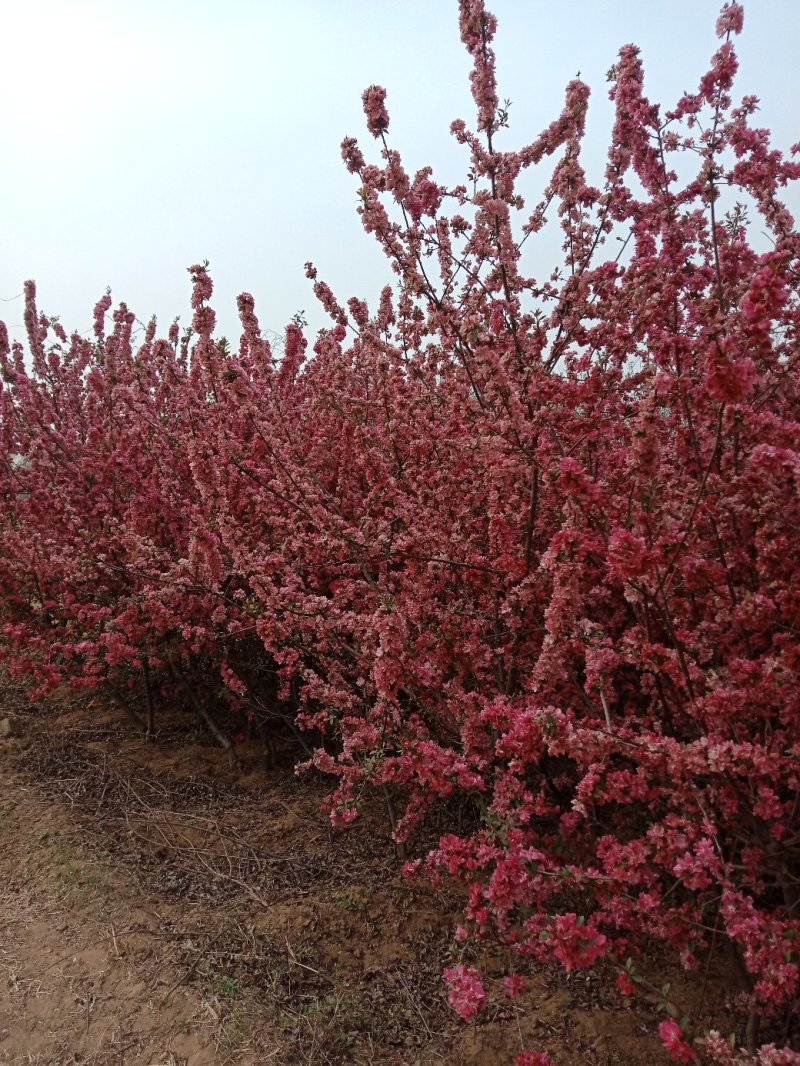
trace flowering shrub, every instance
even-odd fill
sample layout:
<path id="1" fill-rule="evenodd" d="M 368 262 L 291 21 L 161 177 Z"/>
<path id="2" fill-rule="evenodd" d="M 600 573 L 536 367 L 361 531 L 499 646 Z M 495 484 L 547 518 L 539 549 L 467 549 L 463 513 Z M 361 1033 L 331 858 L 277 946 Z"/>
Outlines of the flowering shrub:
<path id="1" fill-rule="evenodd" d="M 522 961 L 556 961 L 568 970 L 627 956 L 653 937 L 677 949 L 688 968 L 720 941 L 736 958 L 752 1011 L 790 1011 L 797 1000 L 800 921 L 800 643 L 799 238 L 780 191 L 800 173 L 753 123 L 757 100 L 732 98 L 742 7 L 725 3 L 716 29 L 723 40 L 698 88 L 665 113 L 647 99 L 637 49 L 626 45 L 610 75 L 617 116 L 603 182 L 591 186 L 580 163 L 589 88 L 570 81 L 562 114 L 538 137 L 515 152 L 498 147 L 509 113 L 498 97 L 492 43 L 497 25 L 480 0 L 459 0 L 460 35 L 471 57 L 476 129 L 457 120 L 451 131 L 470 156 L 468 183 L 445 189 L 426 168 L 411 176 L 390 144 L 386 90 L 372 85 L 363 95 L 368 129 L 379 144 L 380 163 L 369 162 L 353 137 L 342 142 L 343 162 L 359 182 L 361 222 L 384 250 L 399 278 L 372 309 L 355 297 L 343 306 L 309 263 L 306 272 L 332 321 L 308 353 L 301 326 L 289 324 L 280 360 L 264 340 L 248 293 L 238 299 L 243 330 L 237 351 L 213 339 L 212 282 L 204 266 L 193 266 L 193 335 L 132 342 L 132 316 L 122 304 L 109 337 L 102 331 L 110 300 L 98 303 L 94 340 L 72 337 L 37 312 L 32 285 L 26 290 L 30 361 L 0 333 L 2 428 L 0 560 L 4 654 L 10 668 L 46 687 L 64 680 L 91 685 L 112 671 L 203 670 L 235 705 L 273 698 L 320 738 L 312 763 L 336 778 L 333 817 L 350 822 L 366 789 L 386 792 L 397 840 L 408 840 L 434 804 L 459 803 L 467 828 L 445 835 L 414 870 L 463 882 L 467 892 L 465 936 L 501 938 Z M 529 274 L 528 243 L 552 219 L 563 231 L 563 259 L 546 278 Z M 460 965 L 448 971 L 451 1003 L 467 1019 L 483 1006 L 478 972 Z M 548 159 L 553 163 L 539 202 L 528 206 L 521 190 L 528 172 Z M 672 1056 L 695 1054 L 672 1021 L 661 1032 Z M 766 251 L 749 238 L 751 230 L 770 234 Z"/>

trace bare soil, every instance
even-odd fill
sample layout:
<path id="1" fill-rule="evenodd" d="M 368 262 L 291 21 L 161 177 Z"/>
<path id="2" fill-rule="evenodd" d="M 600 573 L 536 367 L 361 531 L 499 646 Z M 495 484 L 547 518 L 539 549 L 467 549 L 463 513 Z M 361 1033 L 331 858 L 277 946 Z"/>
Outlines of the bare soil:
<path id="1" fill-rule="evenodd" d="M 242 746 L 243 772 L 232 771 L 211 737 L 195 736 L 182 716 L 161 716 L 157 743 L 146 743 L 108 698 L 65 695 L 33 707 L 8 686 L 0 688 L 0 719 L 10 715 L 12 735 L 0 740 L 0 1063 L 105 1066 L 209 1066 L 213 1064 L 382 1064 L 492 1066 L 511 1063 L 522 1048 L 546 1049 L 559 1064 L 650 1066 L 665 1059 L 656 1031 L 661 1014 L 653 998 L 622 999 L 610 970 L 567 975 L 558 969 L 534 972 L 525 995 L 511 1002 L 502 991 L 503 956 L 483 960 L 493 974 L 489 1007 L 476 1024 L 464 1025 L 448 1007 L 440 971 L 453 960 L 452 933 L 460 905 L 455 893 L 405 881 L 378 810 L 345 831 L 333 830 L 322 809 L 326 783 L 285 770 L 265 771 L 260 751 Z M 723 967 L 692 977 L 655 955 L 649 964 L 653 983 L 670 982 L 669 997 L 717 1014 L 732 985 Z"/>

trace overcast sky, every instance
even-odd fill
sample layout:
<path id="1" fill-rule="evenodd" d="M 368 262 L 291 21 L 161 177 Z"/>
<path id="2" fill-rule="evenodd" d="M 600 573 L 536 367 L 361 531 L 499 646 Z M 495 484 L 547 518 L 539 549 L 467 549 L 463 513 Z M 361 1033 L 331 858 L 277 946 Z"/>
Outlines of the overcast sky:
<path id="1" fill-rule="evenodd" d="M 59 316 L 67 329 L 89 330 L 93 305 L 108 286 L 144 320 L 156 313 L 164 330 L 177 314 L 188 324 L 189 264 L 210 259 L 220 331 L 237 338 L 236 294 L 251 291 L 262 326 L 278 331 L 301 308 L 314 328 L 324 324 L 302 264 L 311 259 L 342 301 L 354 294 L 372 300 L 389 275 L 384 259 L 355 214 L 357 183 L 340 162 L 342 136 L 357 136 L 368 156 L 376 151 L 361 114 L 361 90 L 375 82 L 387 87 L 391 140 L 412 172 L 429 162 L 444 185 L 464 180 L 463 152 L 448 134 L 452 118 L 474 123 L 466 54 L 458 36 L 456 0 L 49 0 L 0 0 L 0 127 L 4 149 L 0 183 L 0 317 L 21 337 L 23 280 L 36 279 L 41 309 Z M 694 89 L 717 45 L 714 30 L 719 0 L 560 0 L 488 0 L 500 23 L 496 41 L 500 95 L 512 99 L 510 147 L 530 140 L 560 112 L 565 83 L 579 72 L 591 87 L 588 157 L 599 180 L 612 118 L 605 75 L 622 43 L 641 46 L 649 98 L 671 107 L 684 90 Z M 781 149 L 800 140 L 799 0 L 745 0 L 745 32 L 736 43 L 741 65 L 735 96 L 753 93 L 762 100 L 759 124 L 770 126 Z"/>

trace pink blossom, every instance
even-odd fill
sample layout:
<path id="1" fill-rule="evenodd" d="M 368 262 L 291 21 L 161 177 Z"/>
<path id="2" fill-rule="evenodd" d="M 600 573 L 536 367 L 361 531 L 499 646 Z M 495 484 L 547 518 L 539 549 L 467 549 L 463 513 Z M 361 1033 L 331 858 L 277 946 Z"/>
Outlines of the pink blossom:
<path id="1" fill-rule="evenodd" d="M 757 369 L 752 359 L 745 357 L 736 359 L 729 356 L 727 348 L 720 340 L 711 343 L 707 350 L 707 364 L 706 385 L 711 396 L 719 402 L 740 403 L 750 393 L 758 378 Z"/>
<path id="2" fill-rule="evenodd" d="M 679 1062 L 688 1062 L 697 1060 L 697 1054 L 684 1039 L 683 1032 L 678 1023 L 671 1019 L 659 1023 L 659 1033 L 665 1048 L 669 1054 L 672 1061 Z"/>
<path id="3" fill-rule="evenodd" d="M 376 138 L 381 136 L 389 127 L 389 117 L 385 106 L 386 90 L 379 85 L 372 85 L 364 91 L 362 98 L 364 110 L 367 120 L 368 129 Z"/>
<path id="4" fill-rule="evenodd" d="M 478 129 L 492 131 L 494 127 L 499 100 L 496 86 L 494 53 L 490 45 L 496 30 L 496 20 L 493 15 L 486 11 L 483 0 L 459 0 L 459 24 L 462 41 L 473 60 L 473 69 L 470 75 L 473 97 L 478 109 Z"/>
<path id="5" fill-rule="evenodd" d="M 735 2 L 724 3 L 719 17 L 716 24 L 716 32 L 718 37 L 723 37 L 731 33 L 737 34 L 741 33 L 743 28 L 744 12 L 742 5 Z"/>
<path id="6" fill-rule="evenodd" d="M 642 537 L 638 536 L 627 530 L 616 530 L 610 536 L 608 546 L 610 564 L 615 574 L 626 580 L 640 578 L 645 571 L 648 560 L 648 554 L 647 546 Z"/>
<path id="7" fill-rule="evenodd" d="M 477 970 L 459 964 L 453 967 L 445 969 L 443 974 L 448 986 L 448 1001 L 455 1011 L 461 1016 L 464 1021 L 468 1021 L 484 1007 L 486 1000 L 486 993 Z"/>
<path id="8" fill-rule="evenodd" d="M 95 305 L 93 316 L 95 336 L 101 344 L 104 339 L 104 322 L 105 316 L 112 305 L 112 301 L 110 293 L 106 293 Z"/>
<path id="9" fill-rule="evenodd" d="M 524 993 L 527 983 L 523 975 L 516 974 L 503 977 L 503 984 L 506 992 L 510 998 L 516 998 Z"/>

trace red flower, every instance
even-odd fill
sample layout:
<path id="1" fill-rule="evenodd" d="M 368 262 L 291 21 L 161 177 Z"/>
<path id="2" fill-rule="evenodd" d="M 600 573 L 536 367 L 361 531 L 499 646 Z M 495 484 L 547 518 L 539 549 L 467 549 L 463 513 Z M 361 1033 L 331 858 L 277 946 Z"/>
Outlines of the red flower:
<path id="1" fill-rule="evenodd" d="M 690 1062 L 697 1059 L 697 1054 L 685 1040 L 681 1029 L 677 1022 L 671 1019 L 663 1022 L 659 1025 L 659 1031 L 662 1041 L 672 1060 L 676 1062 Z"/>

